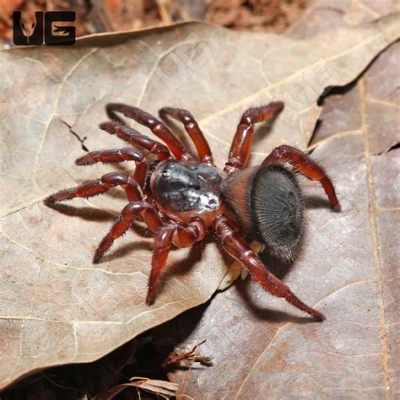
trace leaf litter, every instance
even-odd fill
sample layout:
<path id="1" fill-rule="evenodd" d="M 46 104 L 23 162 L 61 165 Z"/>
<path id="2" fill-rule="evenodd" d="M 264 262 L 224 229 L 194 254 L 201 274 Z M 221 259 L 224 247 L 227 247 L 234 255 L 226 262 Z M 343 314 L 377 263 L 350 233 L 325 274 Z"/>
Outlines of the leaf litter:
<path id="1" fill-rule="evenodd" d="M 133 103 L 155 114 L 161 106 L 170 105 L 188 108 L 195 115 L 209 140 L 218 166 L 223 165 L 235 127 L 242 112 L 248 107 L 278 99 L 285 101 L 286 109 L 273 126 L 259 129 L 252 161 L 256 163 L 273 147 L 285 142 L 306 149 L 320 111 L 317 100 L 326 87 L 346 84 L 355 78 L 379 52 L 400 36 L 400 18 L 394 15 L 361 27 L 330 32 L 302 41 L 273 35 L 237 33 L 206 25 L 193 23 L 135 33 L 93 36 L 83 39 L 72 49 L 21 49 L 0 52 L 0 70 L 3 77 L 0 94 L 1 166 L 1 248 L 3 263 L 1 271 L 0 321 L 2 365 L 0 380 L 3 387 L 26 374 L 53 365 L 95 360 L 144 331 L 208 300 L 218 287 L 226 272 L 225 260 L 215 244 L 209 243 L 203 248 L 173 251 L 155 306 L 149 308 L 144 304 L 151 254 L 151 240 L 135 229 L 118 242 L 113 251 L 99 267 L 91 265 L 91 255 L 113 219 L 126 202 L 118 191 L 90 200 L 76 200 L 55 210 L 44 207 L 42 200 L 52 192 L 97 177 L 110 170 L 109 165 L 78 169 L 73 162 L 82 152 L 81 143 L 71 131 L 85 140 L 85 146 L 91 150 L 117 147 L 119 143 L 96 128 L 105 118 L 104 104 L 115 101 Z M 370 265 L 367 259 L 350 259 L 352 264 L 341 281 L 328 281 L 335 273 L 333 262 L 326 270 L 327 280 L 323 284 L 313 269 L 326 263 L 326 254 L 334 254 L 336 260 L 354 248 L 369 249 L 367 233 L 363 245 L 350 246 L 344 239 L 354 231 L 353 213 L 357 214 L 358 227 L 364 223 L 367 203 L 358 192 L 366 169 L 356 163 L 363 153 L 361 144 L 353 136 L 342 152 L 340 144 L 321 144 L 314 152 L 334 178 L 345 210 L 336 216 L 317 204 L 312 213 L 306 251 L 287 281 L 300 296 L 322 307 L 347 287 L 370 291 L 367 299 L 372 300 L 372 286 L 355 283 L 362 264 Z M 262 292 L 265 309 L 290 311 L 285 303 Z M 328 325 L 300 325 L 323 334 Z M 344 234 L 345 238 L 330 249 L 328 240 Z M 356 174 L 350 186 L 348 178 L 349 164 Z M 372 285 L 373 277 L 367 268 L 363 278 Z M 328 234 L 324 237 L 313 234 L 323 229 Z M 335 154 L 341 154 L 339 167 Z"/>
<path id="2" fill-rule="evenodd" d="M 320 398 L 395 399 L 399 393 L 399 296 L 399 227 L 400 193 L 397 184 L 400 169 L 399 128 L 400 95 L 398 90 L 400 57 L 400 45 L 398 41 L 382 52 L 363 75 L 344 88 L 332 90 L 324 99 L 320 122 L 308 146 L 313 156 L 323 164 L 332 176 L 339 191 L 343 207 L 340 218 L 335 221 L 322 209 L 314 188 L 306 187 L 308 224 L 303 252 L 292 266 L 275 265 L 275 273 L 284 278 L 297 293 L 303 289 L 308 299 L 312 299 L 313 293 L 319 293 L 312 304 L 325 313 L 327 320 L 322 324 L 305 324 L 297 318 L 290 319 L 281 314 L 282 306 L 274 307 L 276 300 L 268 297 L 253 283 L 239 282 L 236 287 L 215 297 L 202 316 L 201 322 L 186 314 L 179 324 L 170 326 L 171 336 L 176 329 L 179 342 L 191 343 L 206 336 L 204 351 L 213 355 L 215 360 L 213 370 L 204 369 L 170 373 L 169 378 L 180 385 L 180 390 L 196 398 L 209 399 L 254 399 L 267 394 L 272 399 L 303 396 Z M 314 20 L 318 22 L 318 1 L 315 13 L 311 10 Z M 274 261 L 265 256 L 267 265 L 274 267 Z"/>

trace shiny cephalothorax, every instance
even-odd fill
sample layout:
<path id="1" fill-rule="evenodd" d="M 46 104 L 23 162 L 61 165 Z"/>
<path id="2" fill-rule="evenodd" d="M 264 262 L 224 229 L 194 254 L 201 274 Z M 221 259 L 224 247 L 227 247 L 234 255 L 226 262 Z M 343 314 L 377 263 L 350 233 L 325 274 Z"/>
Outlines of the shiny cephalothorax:
<path id="1" fill-rule="evenodd" d="M 185 162 L 173 160 L 169 160 L 163 162 L 158 165 L 151 178 L 152 195 L 166 214 L 173 218 L 177 218 L 182 221 L 187 213 L 192 217 L 198 216 L 203 219 L 208 219 L 210 214 L 212 214 L 222 206 L 221 189 L 221 184 L 222 178 L 218 170 L 213 166 L 208 164 L 195 162 Z"/>
<path id="2" fill-rule="evenodd" d="M 86 182 L 77 187 L 63 190 L 48 197 L 45 202 L 49 204 L 78 197 L 89 197 L 103 193 L 115 186 L 121 186 L 125 191 L 129 202 L 96 250 L 93 261 L 97 263 L 117 238 L 124 234 L 135 220 L 142 220 L 155 235 L 149 286 L 146 300 L 148 304 L 154 303 L 159 277 L 166 264 L 168 253 L 172 247 L 188 247 L 204 239 L 207 231 L 214 231 L 222 247 L 249 270 L 251 277 L 265 289 L 276 296 L 285 298 L 291 304 L 318 320 L 323 320 L 323 315 L 303 302 L 280 280 L 270 273 L 245 240 L 246 233 L 264 243 L 269 252 L 286 260 L 292 258 L 301 240 L 303 224 L 303 197 L 295 175 L 299 173 L 312 180 L 319 181 L 326 193 L 333 209 L 339 210 L 339 205 L 332 182 L 322 168 L 301 151 L 291 146 L 283 145 L 274 149 L 258 167 L 247 167 L 255 124 L 259 122 L 270 120 L 283 109 L 283 102 L 274 102 L 265 106 L 248 109 L 242 116 L 233 139 L 228 159 L 223 172 L 215 167 L 209 146 L 197 123 L 187 110 L 172 108 L 164 108 L 159 111 L 163 120 L 168 116 L 182 122 L 197 151 L 197 158 L 193 157 L 163 122 L 138 108 L 122 104 L 108 104 L 106 109 L 111 121 L 100 124 L 100 128 L 119 137 L 133 146 L 121 149 L 93 151 L 76 160 L 77 165 L 87 165 L 99 162 L 114 163 L 131 160 L 136 163 L 135 173 L 111 172 L 96 180 Z M 149 128 L 164 144 L 144 135 L 129 127 L 116 113 L 120 113 Z"/>

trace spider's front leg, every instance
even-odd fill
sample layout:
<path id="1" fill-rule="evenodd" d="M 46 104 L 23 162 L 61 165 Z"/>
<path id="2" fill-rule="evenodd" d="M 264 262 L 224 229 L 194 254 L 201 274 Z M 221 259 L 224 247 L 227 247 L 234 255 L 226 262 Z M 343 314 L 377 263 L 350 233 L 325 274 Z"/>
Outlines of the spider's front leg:
<path id="1" fill-rule="evenodd" d="M 136 167 L 134 174 L 134 178 L 140 187 L 144 187 L 149 161 L 147 156 L 137 149 L 130 147 L 126 147 L 128 148 L 92 151 L 79 158 L 75 162 L 76 164 L 81 166 L 94 164 L 99 162 L 104 163 L 117 163 L 125 161 L 135 161 Z M 159 154 L 156 159 L 160 159 Z"/>
<path id="2" fill-rule="evenodd" d="M 160 275 L 166 264 L 167 258 L 170 250 L 173 245 L 177 247 L 189 247 L 196 242 L 202 240 L 205 235 L 205 230 L 202 222 L 196 220 L 187 225 L 181 225 L 177 224 L 171 225 L 164 225 L 156 209 L 151 205 L 145 202 L 130 202 L 122 211 L 119 217 L 108 233 L 101 242 L 97 249 L 93 259 L 93 263 L 98 263 L 116 239 L 122 236 L 140 215 L 150 230 L 155 233 L 154 246 L 151 265 L 151 271 L 148 286 L 148 293 L 146 299 L 146 304 L 151 304 L 155 301 L 157 287 Z"/>
<path id="3" fill-rule="evenodd" d="M 205 229 L 203 223 L 199 220 L 195 220 L 187 225 L 174 225 L 162 227 L 157 233 L 154 240 L 154 247 L 152 259 L 152 267 L 149 279 L 148 290 L 146 301 L 147 304 L 151 304 L 155 301 L 157 285 L 158 285 L 160 275 L 166 265 L 167 258 L 172 245 L 179 248 L 192 246 L 195 243 L 202 240 L 205 235 Z"/>
<path id="4" fill-rule="evenodd" d="M 129 200 L 138 200 L 142 198 L 142 192 L 140 187 L 136 180 L 135 180 L 123 172 L 113 172 L 103 175 L 100 179 L 88 181 L 76 187 L 62 190 L 46 198 L 45 203 L 49 205 L 58 202 L 72 199 L 77 197 L 86 198 L 101 194 L 116 186 L 121 186 L 125 191 Z"/>
<path id="5" fill-rule="evenodd" d="M 99 128 L 113 135 L 115 135 L 121 139 L 135 146 L 139 146 L 145 149 L 156 156 L 158 160 L 164 160 L 170 158 L 171 154 L 168 148 L 164 145 L 140 133 L 134 129 L 120 124 L 120 123 L 113 121 L 107 121 L 100 124 Z"/>
<path id="6" fill-rule="evenodd" d="M 110 248 L 114 241 L 125 233 L 135 220 L 141 217 L 152 233 L 158 232 L 163 225 L 163 223 L 156 209 L 151 205 L 143 201 L 133 201 L 124 207 L 119 217 L 111 228 L 107 235 L 103 238 L 96 251 L 93 259 L 93 263 L 99 263 L 105 252 Z"/>
<path id="7" fill-rule="evenodd" d="M 272 102 L 265 106 L 253 108 L 251 108 L 245 111 L 239 123 L 233 140 L 231 146 L 227 163 L 225 165 L 224 171 L 230 174 L 246 166 L 247 163 L 250 156 L 251 146 L 253 139 L 253 134 L 256 123 L 270 120 L 279 112 L 283 109 L 284 105 L 282 102 Z"/>
<path id="8" fill-rule="evenodd" d="M 103 150 L 93 151 L 88 153 L 83 156 L 79 157 L 75 162 L 76 165 L 91 165 L 99 162 L 107 164 L 110 163 L 117 163 L 125 161 L 134 161 L 138 163 L 143 162 L 147 160 L 144 154 L 137 149 L 130 147 L 119 149 Z"/>
<path id="9" fill-rule="evenodd" d="M 106 105 L 106 111 L 108 115 L 112 120 L 125 125 L 123 120 L 116 115 L 117 112 L 121 113 L 126 117 L 133 119 L 137 122 L 147 127 L 168 146 L 175 158 L 185 160 L 187 160 L 191 158 L 182 144 L 173 134 L 165 124 L 150 114 L 136 107 L 118 103 L 110 103 Z"/>
<path id="10" fill-rule="evenodd" d="M 299 172 L 311 180 L 319 181 L 328 196 L 332 210 L 340 211 L 340 205 L 333 185 L 330 179 L 322 167 L 321 167 L 303 152 L 297 148 L 287 145 L 283 145 L 274 149 L 266 158 L 261 165 L 283 164 L 287 162 L 295 168 Z"/>
<path id="11" fill-rule="evenodd" d="M 307 313 L 318 321 L 324 320 L 324 316 L 319 312 L 301 301 L 290 289 L 287 285 L 268 271 L 263 263 L 240 236 L 237 231 L 225 216 L 221 216 L 216 220 L 215 227 L 216 232 L 222 242 L 223 246 L 229 254 L 247 268 L 253 280 L 259 283 L 267 291 L 276 296 L 285 298 L 291 304 L 297 308 Z"/>
<path id="12" fill-rule="evenodd" d="M 213 159 L 210 147 L 205 137 L 193 116 L 190 112 L 184 109 L 174 108 L 169 107 L 165 107 L 161 109 L 160 108 L 159 113 L 162 118 L 168 116 L 183 123 L 186 131 L 192 140 L 196 148 L 200 161 L 210 164 L 213 164 Z"/>

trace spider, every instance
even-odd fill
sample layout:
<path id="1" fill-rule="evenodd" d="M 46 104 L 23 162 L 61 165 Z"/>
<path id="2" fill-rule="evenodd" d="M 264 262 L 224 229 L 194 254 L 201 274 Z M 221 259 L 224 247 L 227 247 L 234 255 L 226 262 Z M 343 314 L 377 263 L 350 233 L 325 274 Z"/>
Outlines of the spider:
<path id="1" fill-rule="evenodd" d="M 48 197 L 45 201 L 47 205 L 77 197 L 87 198 L 103 193 L 116 186 L 123 187 L 129 202 L 95 251 L 93 263 L 98 263 L 116 239 L 125 233 L 135 220 L 142 220 L 154 235 L 154 243 L 146 302 L 149 306 L 155 301 L 157 284 L 161 273 L 166 265 L 167 257 L 172 247 L 188 247 L 203 240 L 208 231 L 213 230 L 223 249 L 247 268 L 253 280 L 259 283 L 266 291 L 284 299 L 320 322 L 324 319 L 324 315 L 303 302 L 279 279 L 269 272 L 256 253 L 252 251 L 244 237 L 247 233 L 262 242 L 271 253 L 284 259 L 292 259 L 302 235 L 304 205 L 302 193 L 295 174 L 300 173 L 312 180 L 319 181 L 328 196 L 331 207 L 336 211 L 340 208 L 333 184 L 323 169 L 299 149 L 286 145 L 282 145 L 274 149 L 259 166 L 247 167 L 256 122 L 271 121 L 284 107 L 283 102 L 272 102 L 267 105 L 248 109 L 242 116 L 232 142 L 228 159 L 222 172 L 215 167 L 209 145 L 192 114 L 188 110 L 166 107 L 159 110 L 160 117 L 165 121 L 169 117 L 181 122 L 192 141 L 197 152 L 197 158 L 192 156 L 185 147 L 164 123 L 141 109 L 120 103 L 108 103 L 105 109 L 110 120 L 99 125 L 101 129 L 120 138 L 133 146 L 120 149 L 92 151 L 76 160 L 76 165 L 90 165 L 98 162 L 115 163 L 130 160 L 135 162 L 136 166 L 134 173 L 113 172 L 103 175 L 100 179 L 88 181 L 76 187 L 62 190 Z M 164 144 L 140 133 L 127 125 L 117 114 L 122 114 L 149 128 Z"/>

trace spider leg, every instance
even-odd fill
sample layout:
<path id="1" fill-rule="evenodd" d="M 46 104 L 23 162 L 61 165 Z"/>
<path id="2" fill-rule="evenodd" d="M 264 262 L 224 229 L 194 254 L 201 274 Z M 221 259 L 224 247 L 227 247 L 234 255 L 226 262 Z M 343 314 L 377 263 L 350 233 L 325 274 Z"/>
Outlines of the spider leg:
<path id="1" fill-rule="evenodd" d="M 51 204 L 58 202 L 72 199 L 76 197 L 82 197 L 86 198 L 98 195 L 107 191 L 114 186 L 122 186 L 126 193 L 128 198 L 130 201 L 142 199 L 142 192 L 140 186 L 133 178 L 122 172 L 112 172 L 104 175 L 99 179 L 85 182 L 76 187 L 62 190 L 48 197 L 45 201 L 46 204 Z"/>
<path id="2" fill-rule="evenodd" d="M 191 247 L 194 243 L 203 239 L 205 235 L 205 229 L 203 224 L 200 220 L 196 220 L 186 225 L 173 225 L 162 227 L 157 233 L 154 240 L 154 247 L 152 259 L 152 267 L 149 279 L 148 292 L 145 303 L 150 304 L 154 303 L 156 295 L 156 291 L 160 275 L 166 264 L 167 258 L 172 245 L 179 247 Z"/>
<path id="3" fill-rule="evenodd" d="M 145 156 L 142 152 L 135 148 L 127 147 L 127 148 L 107 150 L 102 150 L 94 151 L 90 152 L 79 158 L 75 161 L 75 164 L 80 165 L 89 165 L 94 164 L 99 162 L 104 163 L 116 163 L 124 161 L 129 161 L 142 162 L 146 160 Z"/>
<path id="4" fill-rule="evenodd" d="M 149 305 L 154 303 L 156 295 L 156 290 L 160 275 L 162 271 L 166 265 L 167 258 L 172 244 L 172 237 L 175 230 L 175 226 L 167 226 L 161 228 L 157 233 L 154 239 L 154 243 L 151 266 L 151 270 L 148 285 L 148 291 L 146 299 L 146 303 Z"/>
<path id="5" fill-rule="evenodd" d="M 98 263 L 101 259 L 106 251 L 110 248 L 114 241 L 125 233 L 134 221 L 135 219 L 142 218 L 152 232 L 157 232 L 162 227 L 163 223 L 156 209 L 151 205 L 143 201 L 132 201 L 125 206 L 120 215 L 108 233 L 103 239 L 99 245 L 96 251 L 93 259 L 93 263 Z"/>
<path id="6" fill-rule="evenodd" d="M 163 107 L 165 108 L 160 109 L 159 112 L 161 118 L 165 118 L 165 116 L 170 116 L 170 117 L 183 123 L 186 131 L 192 140 L 196 148 L 200 161 L 211 164 L 213 163 L 213 159 L 211 151 L 208 143 L 196 121 L 190 112 L 186 110 L 177 108 Z"/>
<path id="7" fill-rule="evenodd" d="M 284 105 L 282 102 L 272 102 L 265 106 L 247 109 L 243 114 L 239 123 L 234 137 L 231 146 L 227 163 L 225 165 L 224 172 L 231 173 L 242 168 L 246 165 L 250 156 L 251 144 L 252 144 L 254 128 L 256 123 L 270 120 L 279 112 L 283 109 Z"/>
<path id="8" fill-rule="evenodd" d="M 98 162 L 107 163 L 115 163 L 125 161 L 135 161 L 136 167 L 134 174 L 134 178 L 140 187 L 144 187 L 146 175 L 147 174 L 148 162 L 147 156 L 139 150 L 135 148 L 127 147 L 127 148 L 108 150 L 102 150 L 90 152 L 79 158 L 74 162 L 78 165 L 89 165 L 94 164 Z"/>
<path id="9" fill-rule="evenodd" d="M 332 209 L 339 211 L 340 209 L 340 205 L 336 195 L 334 187 L 330 179 L 322 167 L 321 167 L 304 153 L 298 149 L 287 145 L 283 145 L 274 149 L 266 158 L 261 165 L 267 165 L 286 162 L 290 164 L 299 172 L 311 180 L 319 181 L 328 196 L 330 203 Z"/>
<path id="10" fill-rule="evenodd" d="M 148 113 L 136 107 L 131 106 L 119 103 L 110 103 L 106 105 L 106 112 L 111 119 L 125 125 L 121 118 L 116 115 L 116 112 L 122 113 L 126 117 L 133 119 L 137 122 L 147 127 L 158 137 L 165 142 L 176 159 L 180 159 L 185 160 L 190 159 L 190 155 L 186 151 L 182 144 L 173 134 L 164 123 Z"/>
<path id="11" fill-rule="evenodd" d="M 113 121 L 109 121 L 100 123 L 99 128 L 113 135 L 117 136 L 121 139 L 135 146 L 139 146 L 147 150 L 151 153 L 157 156 L 157 160 L 164 160 L 170 158 L 171 154 L 168 148 L 164 145 L 140 133 L 134 129 L 120 124 L 120 123 Z"/>
<path id="12" fill-rule="evenodd" d="M 263 263 L 258 257 L 238 234 L 237 229 L 232 227 L 232 225 L 225 216 L 222 216 L 216 220 L 215 227 L 216 232 L 222 242 L 223 246 L 229 254 L 247 268 L 253 280 L 259 283 L 267 291 L 276 296 L 285 298 L 291 304 L 297 308 L 307 313 L 318 321 L 322 321 L 324 317 L 321 313 L 315 310 L 300 300 L 290 289 L 287 285 L 268 271 Z"/>

